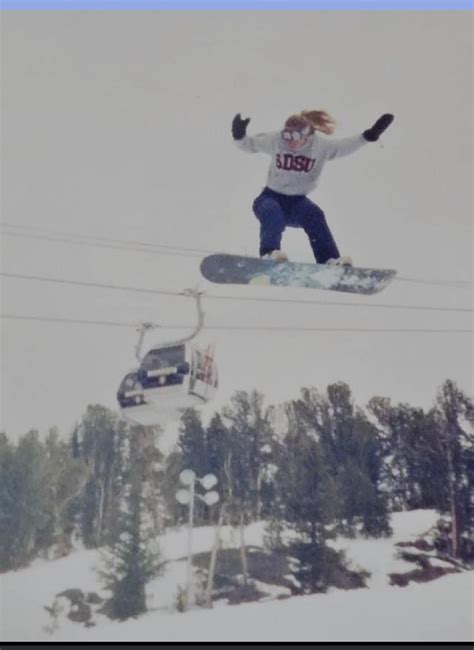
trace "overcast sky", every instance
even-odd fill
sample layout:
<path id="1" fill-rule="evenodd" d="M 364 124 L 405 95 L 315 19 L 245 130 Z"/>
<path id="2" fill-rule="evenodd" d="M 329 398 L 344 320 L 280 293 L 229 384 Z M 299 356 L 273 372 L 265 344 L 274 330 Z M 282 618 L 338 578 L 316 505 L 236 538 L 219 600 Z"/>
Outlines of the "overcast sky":
<path id="1" fill-rule="evenodd" d="M 473 339 L 470 333 L 212 330 L 213 325 L 369 329 L 473 329 L 470 312 L 382 308 L 382 304 L 472 309 L 472 290 L 445 281 L 472 282 L 472 28 L 466 12 L 229 12 L 119 12 L 6 12 L 2 18 L 2 222 L 21 227 L 2 231 L 2 272 L 179 292 L 196 286 L 203 290 L 208 331 L 201 338 L 215 342 L 222 388 L 208 413 L 224 404 L 236 389 L 259 388 L 271 403 L 298 396 L 301 385 L 325 388 L 330 381 L 347 381 L 361 405 L 375 393 L 429 408 L 443 379 L 452 378 L 467 392 L 472 393 Z M 12 236 L 6 232 L 32 236 L 37 230 L 209 250 L 257 254 L 259 229 L 250 205 L 265 183 L 269 158 L 240 152 L 231 142 L 230 123 L 236 111 L 251 117 L 249 133 L 279 129 L 287 116 L 304 108 L 325 108 L 337 119 L 337 137 L 362 132 L 383 112 L 394 112 L 396 120 L 380 142 L 326 166 L 318 189 L 310 197 L 323 208 L 342 253 L 351 255 L 357 265 L 396 268 L 401 278 L 435 281 L 435 285 L 398 280 L 378 296 L 364 298 L 320 291 L 211 285 L 199 277 L 199 256 L 162 254 Z M 67 432 L 90 402 L 115 408 L 115 393 L 122 377 L 134 364 L 135 330 L 131 328 L 2 319 L 2 428 L 14 439 L 34 426 L 42 431 L 55 424 Z M 195 316 L 190 298 L 45 283 L 2 277 L 2 314 L 130 323 L 144 321 L 193 327 Z M 282 244 L 292 260 L 313 260 L 303 231 L 287 230 Z M 186 332 L 170 329 L 149 338 L 149 343 Z M 241 297 L 276 298 L 280 303 L 239 301 Z M 285 300 L 317 301 L 308 306 Z"/>

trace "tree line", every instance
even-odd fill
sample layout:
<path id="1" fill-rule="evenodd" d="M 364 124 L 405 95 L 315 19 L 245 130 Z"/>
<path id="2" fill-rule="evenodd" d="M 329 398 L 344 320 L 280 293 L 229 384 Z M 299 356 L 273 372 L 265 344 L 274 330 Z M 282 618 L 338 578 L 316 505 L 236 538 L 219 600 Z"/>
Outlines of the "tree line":
<path id="1" fill-rule="evenodd" d="M 160 570 L 159 537 L 167 527 L 185 523 L 188 510 L 175 499 L 182 469 L 192 469 L 199 478 L 211 472 L 218 478 L 219 503 L 210 507 L 196 499 L 195 524 L 231 524 L 241 531 L 242 574 L 246 575 L 245 526 L 252 521 L 266 520 L 268 546 L 280 552 L 288 552 L 299 561 L 298 580 L 310 590 L 329 582 L 328 572 L 341 560 L 326 542 L 337 534 L 379 536 L 390 534 L 391 511 L 431 507 L 446 515 L 450 527 L 438 541 L 440 552 L 468 560 L 473 558 L 474 440 L 472 430 L 474 414 L 473 402 L 452 380 L 446 380 L 439 390 L 429 411 L 405 403 L 393 404 L 389 398 L 374 396 L 363 409 L 355 404 L 349 385 L 341 382 L 329 385 L 324 392 L 312 387 L 301 389 L 299 398 L 267 407 L 264 395 L 256 390 L 236 392 L 225 407 L 204 424 L 197 410 L 186 410 L 181 419 L 177 446 L 165 457 L 159 450 L 160 431 L 152 427 L 131 426 L 101 405 L 90 405 L 70 436 L 64 437 L 54 428 L 42 439 L 37 430 L 29 431 L 15 443 L 0 433 L 0 572 L 23 567 L 36 557 L 66 556 L 76 545 L 104 549 L 104 581 L 113 595 L 109 604 L 110 614 L 119 619 L 145 611 L 145 583 Z"/>

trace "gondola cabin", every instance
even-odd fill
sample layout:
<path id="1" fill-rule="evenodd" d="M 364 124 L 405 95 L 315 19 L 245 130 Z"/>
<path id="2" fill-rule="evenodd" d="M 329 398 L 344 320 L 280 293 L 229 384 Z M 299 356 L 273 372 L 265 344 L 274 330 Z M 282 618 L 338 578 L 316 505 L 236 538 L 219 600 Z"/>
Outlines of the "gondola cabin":
<path id="1" fill-rule="evenodd" d="M 201 406 L 214 397 L 218 382 L 216 365 L 214 360 L 212 346 L 203 347 L 182 343 L 181 344 L 161 346 L 152 349 L 145 355 L 137 372 L 139 380 L 145 390 L 155 389 L 150 399 L 161 410 L 179 415 L 187 408 Z"/>

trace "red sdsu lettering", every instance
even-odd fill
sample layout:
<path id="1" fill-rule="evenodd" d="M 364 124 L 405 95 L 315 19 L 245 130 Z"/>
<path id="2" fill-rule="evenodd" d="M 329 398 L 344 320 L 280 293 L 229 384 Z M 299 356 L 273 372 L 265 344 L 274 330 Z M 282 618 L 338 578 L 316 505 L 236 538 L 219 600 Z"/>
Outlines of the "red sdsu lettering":
<path id="1" fill-rule="evenodd" d="M 299 155 L 295 157 L 294 162 L 294 167 L 293 167 L 295 171 L 303 171 L 305 167 L 305 163 L 308 159 L 304 156 Z"/>
<path id="2" fill-rule="evenodd" d="M 316 160 L 300 155 L 294 156 L 288 153 L 283 155 L 283 156 L 277 152 L 275 164 L 278 169 L 282 169 L 290 171 L 299 171 L 309 172 L 314 166 Z"/>
<path id="3" fill-rule="evenodd" d="M 283 159 L 284 160 L 283 165 L 283 169 L 288 170 L 292 170 L 293 168 L 293 155 L 291 154 L 284 154 Z"/>

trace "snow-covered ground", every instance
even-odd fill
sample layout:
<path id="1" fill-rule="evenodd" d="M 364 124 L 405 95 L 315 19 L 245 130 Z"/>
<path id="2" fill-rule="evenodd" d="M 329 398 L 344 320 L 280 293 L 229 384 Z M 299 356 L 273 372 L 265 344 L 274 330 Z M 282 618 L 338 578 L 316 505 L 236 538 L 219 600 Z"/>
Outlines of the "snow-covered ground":
<path id="1" fill-rule="evenodd" d="M 137 619 L 117 624 L 96 615 L 97 626 L 88 628 L 61 618 L 61 625 L 52 635 L 44 629 L 52 621 L 43 606 L 51 606 L 55 594 L 69 588 L 79 588 L 86 592 L 103 592 L 94 567 L 100 563 L 97 551 L 78 551 L 66 558 L 54 561 L 36 561 L 28 568 L 1 576 L 2 599 L 2 639 L 10 641 L 186 641 L 401 641 L 469 641 L 473 639 L 473 572 L 455 573 L 424 584 L 411 583 L 405 588 L 389 586 L 387 574 L 393 571 L 410 571 L 414 566 L 397 558 L 396 542 L 414 540 L 432 526 L 438 516 L 432 510 L 394 514 L 392 522 L 394 533 L 389 539 L 374 540 L 356 539 L 338 539 L 333 546 L 344 549 L 353 568 L 363 568 L 371 573 L 367 589 L 347 591 L 332 589 L 326 594 L 294 597 L 283 600 L 242 604 L 237 606 L 217 605 L 211 610 L 198 609 L 182 614 L 173 610 L 178 587 L 184 585 L 185 571 L 186 534 L 182 530 L 170 532 L 162 539 L 162 552 L 170 562 L 164 575 L 149 585 L 149 613 Z M 214 531 L 211 527 L 194 530 L 193 547 L 194 552 L 208 550 L 213 543 Z M 254 524 L 246 530 L 246 544 L 261 545 L 263 524 Z M 223 546 L 238 546 L 238 538 L 228 527 L 222 531 Z"/>
<path id="2" fill-rule="evenodd" d="M 416 510 L 408 512 L 394 513 L 391 520 L 393 531 L 392 537 L 379 539 L 367 539 L 363 538 L 351 539 L 338 538 L 334 543 L 328 542 L 338 550 L 343 550 L 351 563 L 351 568 L 356 570 L 361 569 L 368 571 L 371 575 L 367 582 L 369 588 L 376 588 L 385 586 L 389 584 L 388 574 L 408 571 L 416 567 L 412 565 L 408 565 L 406 561 L 399 558 L 394 545 L 399 542 L 407 542 L 414 541 L 431 528 L 439 517 L 435 511 L 429 510 Z M 410 553 L 417 553 L 416 548 L 409 548 Z M 443 567 L 448 565 L 442 562 Z"/>

